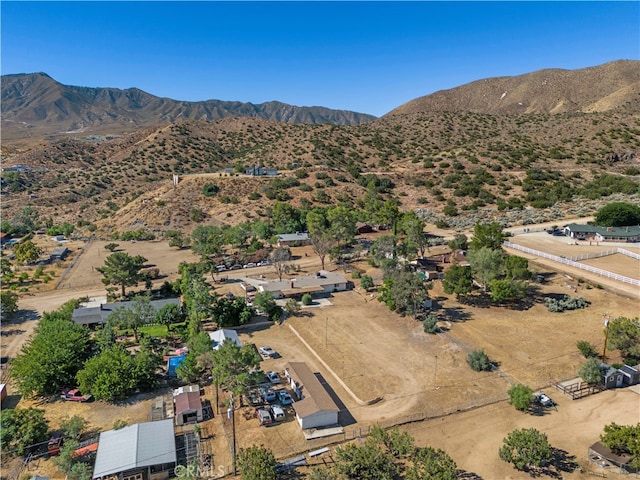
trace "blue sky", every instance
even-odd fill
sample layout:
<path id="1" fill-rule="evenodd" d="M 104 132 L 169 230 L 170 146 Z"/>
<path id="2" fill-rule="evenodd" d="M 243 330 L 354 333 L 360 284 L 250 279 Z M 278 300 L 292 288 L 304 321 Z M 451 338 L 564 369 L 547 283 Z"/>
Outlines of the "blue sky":
<path id="1" fill-rule="evenodd" d="M 640 2 L 453 2 L 150 2 L 19 2 L 2 0 L 1 5 L 1 74 L 45 72 L 63 84 L 97 87 L 138 88 L 154 95 L 192 101 L 212 99 L 258 103 L 274 100 L 301 106 L 321 106 L 381 115 L 414 98 L 487 77 L 518 75 L 545 68 L 577 69 L 621 59 L 640 59 Z"/>

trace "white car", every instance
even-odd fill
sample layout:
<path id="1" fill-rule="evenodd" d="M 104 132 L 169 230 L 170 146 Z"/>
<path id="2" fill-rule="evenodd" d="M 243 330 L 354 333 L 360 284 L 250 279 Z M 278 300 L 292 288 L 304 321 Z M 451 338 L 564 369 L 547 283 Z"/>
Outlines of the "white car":
<path id="1" fill-rule="evenodd" d="M 251 262 L 246 264 L 242 267 L 245 269 L 249 268 L 253 268 L 257 266 L 256 263 Z"/>
<path id="2" fill-rule="evenodd" d="M 264 357 L 268 357 L 272 358 L 277 356 L 277 352 L 270 347 L 268 346 L 261 346 L 259 350 L 260 354 Z"/>
<path id="3" fill-rule="evenodd" d="M 284 411 L 280 406 L 276 405 L 272 405 L 270 408 L 270 412 L 273 419 L 273 420 L 277 422 L 285 420 L 286 416 L 285 412 Z"/>
<path id="4" fill-rule="evenodd" d="M 270 371 L 266 372 L 266 374 L 267 377 L 271 383 L 278 383 L 282 380 L 281 379 L 278 373 L 274 371 Z"/>

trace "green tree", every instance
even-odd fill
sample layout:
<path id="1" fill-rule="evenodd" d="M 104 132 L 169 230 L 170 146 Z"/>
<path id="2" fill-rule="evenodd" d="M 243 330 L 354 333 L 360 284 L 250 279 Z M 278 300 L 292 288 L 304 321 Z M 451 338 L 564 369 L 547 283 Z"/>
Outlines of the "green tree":
<path id="1" fill-rule="evenodd" d="M 137 382 L 135 373 L 136 367 L 133 357 L 120 344 L 103 351 L 85 362 L 84 368 L 76 374 L 77 383 L 81 391 L 92 394 L 96 399 L 110 401 L 123 399 L 128 397 L 136 386 Z"/>
<path id="2" fill-rule="evenodd" d="M 581 378 L 587 383 L 592 385 L 596 385 L 602 383 L 603 379 L 603 374 L 599 359 L 596 357 L 591 357 L 586 360 L 580 367 L 578 373 Z"/>
<path id="3" fill-rule="evenodd" d="M 500 459 L 514 465 L 516 469 L 526 471 L 538 468 L 552 459 L 553 454 L 551 446 L 548 442 L 546 434 L 540 432 L 534 428 L 515 430 L 511 432 L 504 438 L 503 443 L 499 451 Z"/>
<path id="4" fill-rule="evenodd" d="M 476 350 L 469 353 L 467 357 L 467 362 L 474 371 L 490 371 L 493 366 L 489 358 L 486 353 L 482 350 Z"/>
<path id="5" fill-rule="evenodd" d="M 615 453 L 619 455 L 630 455 L 632 458 L 628 465 L 633 468 L 640 469 L 640 423 L 633 425 L 618 425 L 614 422 L 604 426 L 604 433 L 600 436 L 601 442 Z"/>
<path id="6" fill-rule="evenodd" d="M 454 480 L 458 478 L 457 467 L 456 463 L 447 453 L 442 450 L 428 447 L 417 448 L 411 458 L 411 462 L 407 468 L 405 480 Z"/>
<path id="7" fill-rule="evenodd" d="M 119 244 L 112 242 L 108 243 L 107 243 L 104 248 L 107 250 L 111 252 L 114 252 L 117 247 L 118 249 L 119 245 Z"/>
<path id="8" fill-rule="evenodd" d="M 475 249 L 469 251 L 467 255 L 468 260 L 471 266 L 472 272 L 474 276 L 486 291 L 490 282 L 498 277 L 502 268 L 503 262 L 502 252 L 485 246 Z"/>
<path id="9" fill-rule="evenodd" d="M 32 206 L 28 205 L 21 210 L 12 220 L 12 224 L 16 234 L 22 234 L 32 232 L 38 229 L 41 224 L 38 211 Z"/>
<path id="10" fill-rule="evenodd" d="M 526 284 L 525 282 L 506 279 L 494 279 L 489 284 L 492 300 L 497 303 L 503 303 L 503 302 L 520 300 L 526 297 Z"/>
<path id="11" fill-rule="evenodd" d="M 112 325 L 116 325 L 121 328 L 130 329 L 133 331 L 136 342 L 139 340 L 138 334 L 139 328 L 152 322 L 156 313 L 154 308 L 150 302 L 151 300 L 149 296 L 139 296 L 134 298 L 128 306 L 122 306 L 115 309 L 107 318 L 107 322 Z"/>
<path id="12" fill-rule="evenodd" d="M 0 316 L 5 319 L 10 316 L 18 310 L 18 295 L 8 290 L 4 290 L 0 292 Z"/>
<path id="13" fill-rule="evenodd" d="M 597 211 L 595 216 L 594 223 L 596 225 L 607 227 L 616 227 L 636 225 L 640 225 L 640 206 L 630 204 L 623 202 L 614 202 L 604 206 Z"/>
<path id="14" fill-rule="evenodd" d="M 216 386 L 224 384 L 237 398 L 241 398 L 242 393 L 255 382 L 252 373 L 260 363 L 261 359 L 255 348 L 250 345 L 246 345 L 240 348 L 235 342 L 223 342 L 219 348 L 211 353 L 212 375 Z"/>
<path id="15" fill-rule="evenodd" d="M 352 242 L 356 232 L 355 223 L 355 218 L 351 210 L 344 206 L 338 206 L 327 210 L 327 219 L 330 225 L 330 231 L 333 237 L 341 247 L 348 245 Z"/>
<path id="16" fill-rule="evenodd" d="M 92 470 L 90 466 L 83 462 L 79 461 L 74 463 L 68 473 L 69 480 L 91 480 L 92 476 Z"/>
<path id="17" fill-rule="evenodd" d="M 136 286 L 143 278 L 141 271 L 147 261 L 145 257 L 139 255 L 135 256 L 131 256 L 124 252 L 116 252 L 108 256 L 105 260 L 104 266 L 95 268 L 103 275 L 102 283 L 106 285 L 117 285 L 121 287 L 121 296 L 125 296 L 125 288 L 128 286 Z"/>
<path id="18" fill-rule="evenodd" d="M 361 287 L 366 290 L 368 290 L 374 287 L 374 283 L 373 278 L 369 275 L 365 275 L 367 274 L 361 276 Z"/>
<path id="19" fill-rule="evenodd" d="M 335 465 L 336 471 L 350 479 L 365 480 L 392 480 L 398 475 L 399 469 L 393 456 L 389 453 L 383 450 L 380 444 L 368 440 L 361 446 L 351 443 L 336 448 Z"/>
<path id="20" fill-rule="evenodd" d="M 54 457 L 53 462 L 58 468 L 61 473 L 68 474 L 70 471 L 76 460 L 74 456 L 74 452 L 78 447 L 78 441 L 71 439 L 66 439 L 60 450 L 60 453 Z"/>
<path id="21" fill-rule="evenodd" d="M 290 233 L 304 230 L 303 223 L 300 218 L 300 211 L 290 204 L 285 202 L 275 202 L 272 207 L 271 212 L 271 217 L 274 231 L 278 234 Z"/>
<path id="22" fill-rule="evenodd" d="M 505 258 L 504 263 L 504 267 L 506 278 L 510 280 L 527 280 L 531 277 L 531 273 L 528 269 L 528 260 L 523 257 L 512 255 L 510 255 Z"/>
<path id="23" fill-rule="evenodd" d="M 576 345 L 581 354 L 586 358 L 591 358 L 598 357 L 598 353 L 595 345 L 587 341 L 582 340 L 578 341 Z"/>
<path id="24" fill-rule="evenodd" d="M 32 263 L 38 260 L 43 250 L 30 240 L 26 240 L 21 242 L 14 246 L 14 253 L 16 257 L 16 261 L 19 263 L 24 264 Z"/>
<path id="25" fill-rule="evenodd" d="M 88 421 L 81 416 L 77 415 L 74 415 L 71 417 L 64 418 L 61 424 L 61 427 L 67 437 L 78 441 L 82 434 L 86 429 L 88 425 Z"/>
<path id="26" fill-rule="evenodd" d="M 427 236 L 424 231 L 425 223 L 414 211 L 409 211 L 402 214 L 401 227 L 406 236 L 406 242 L 415 247 L 416 250 L 421 258 L 424 257 L 429 245 Z"/>
<path id="27" fill-rule="evenodd" d="M 509 400 L 509 404 L 513 405 L 517 410 L 523 411 L 527 411 L 530 405 L 533 400 L 533 392 L 531 388 L 525 385 L 521 384 L 515 384 L 508 390 Z"/>
<path id="28" fill-rule="evenodd" d="M 201 255 L 220 255 L 223 251 L 225 239 L 224 231 L 220 227 L 209 225 L 205 226 L 201 225 L 194 229 L 191 235 L 191 248 L 194 253 Z"/>
<path id="29" fill-rule="evenodd" d="M 440 331 L 438 326 L 437 325 L 437 318 L 434 314 L 430 314 L 426 316 L 426 317 L 423 321 L 423 329 L 425 333 L 435 334 L 439 332 Z"/>
<path id="30" fill-rule="evenodd" d="M 19 392 L 26 396 L 59 394 L 61 389 L 74 384 L 76 373 L 90 353 L 91 344 L 89 331 L 86 327 L 61 319 L 43 320 L 38 325 L 31 340 L 23 347 L 21 352 L 12 362 L 12 375 L 16 382 Z"/>
<path id="31" fill-rule="evenodd" d="M 446 272 L 442 282 L 445 293 L 450 294 L 456 294 L 457 297 L 468 294 L 471 291 L 473 283 L 472 271 L 469 267 L 453 264 Z"/>
<path id="32" fill-rule="evenodd" d="M 302 305 L 308 306 L 312 304 L 313 303 L 313 299 L 312 296 L 308 293 L 306 293 L 302 296 L 301 301 Z"/>
<path id="33" fill-rule="evenodd" d="M 421 310 L 424 303 L 428 298 L 427 290 L 424 282 L 419 276 L 412 272 L 394 270 L 388 273 L 383 280 L 383 285 L 378 287 L 379 295 L 378 300 L 386 304 L 389 309 L 403 313 L 414 315 Z"/>
<path id="34" fill-rule="evenodd" d="M 271 450 L 261 446 L 253 446 L 246 448 L 242 448 L 238 451 L 237 458 L 237 463 L 242 480 L 276 480 L 277 476 L 276 469 L 276 463 L 275 458 Z"/>
<path id="35" fill-rule="evenodd" d="M 141 343 L 141 347 L 134 357 L 134 376 L 138 388 L 142 391 L 150 391 L 157 387 L 158 383 L 158 379 L 156 372 L 163 363 L 163 357 L 151 344 L 152 340 L 147 336 Z"/>
<path id="36" fill-rule="evenodd" d="M 155 312 L 153 321 L 154 323 L 167 326 L 167 330 L 169 333 L 172 324 L 182 322 L 184 318 L 183 314 L 179 305 L 174 303 L 169 303 L 161 307 Z"/>
<path id="37" fill-rule="evenodd" d="M 503 231 L 501 224 L 497 222 L 487 223 L 475 223 L 473 236 L 469 245 L 471 250 L 479 250 L 483 248 L 500 251 L 502 248 L 502 244 L 507 237 L 507 236 Z"/>
<path id="38" fill-rule="evenodd" d="M 299 312 L 301 307 L 300 306 L 298 302 L 293 298 L 289 298 L 286 303 L 284 309 L 287 313 L 289 315 L 295 315 Z"/>
<path id="39" fill-rule="evenodd" d="M 48 429 L 48 424 L 44 414 L 44 410 L 32 408 L 17 408 L 13 409 L 2 409 L 0 412 L 0 445 L 5 452 L 10 450 L 22 455 L 26 453 L 31 445 L 40 443 L 47 439 Z"/>
<path id="40" fill-rule="evenodd" d="M 625 360 L 633 363 L 640 360 L 640 321 L 638 317 L 633 318 L 619 317 L 612 320 L 608 323 L 608 349 L 613 350 L 618 349 Z"/>
<path id="41" fill-rule="evenodd" d="M 468 250 L 468 239 L 466 235 L 462 234 L 457 234 L 454 239 L 448 242 L 447 244 L 452 251 L 459 250 Z"/>

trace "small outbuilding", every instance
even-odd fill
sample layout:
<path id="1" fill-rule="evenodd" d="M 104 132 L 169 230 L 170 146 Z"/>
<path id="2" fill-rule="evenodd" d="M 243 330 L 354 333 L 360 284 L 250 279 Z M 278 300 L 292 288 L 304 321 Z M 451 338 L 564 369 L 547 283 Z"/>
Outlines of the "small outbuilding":
<path id="1" fill-rule="evenodd" d="M 292 234 L 284 234 L 278 235 L 278 246 L 290 246 L 292 247 L 310 245 L 311 241 L 308 235 L 305 231 L 304 233 L 297 232 Z"/>
<path id="2" fill-rule="evenodd" d="M 631 467 L 630 463 L 633 458 L 630 454 L 617 454 L 604 445 L 600 442 L 596 442 L 589 447 L 588 452 L 588 456 L 590 461 L 595 463 L 602 468 L 607 468 L 613 465 L 618 468 L 620 473 L 635 473 L 639 469 Z"/>
<path id="3" fill-rule="evenodd" d="M 69 249 L 67 247 L 61 246 L 53 249 L 50 255 L 50 261 L 54 262 L 55 261 L 61 261 L 65 259 L 69 253 Z"/>
<path id="4" fill-rule="evenodd" d="M 374 230 L 372 225 L 362 222 L 356 222 L 356 230 L 357 234 L 371 233 Z"/>
<path id="5" fill-rule="evenodd" d="M 635 385 L 640 383 L 640 371 L 639 366 L 632 367 L 628 365 L 623 365 L 619 370 L 623 377 L 623 385 L 628 386 Z"/>
<path id="6" fill-rule="evenodd" d="M 242 344 L 240 340 L 236 331 L 231 329 L 220 329 L 213 332 L 209 332 L 209 336 L 212 342 L 214 350 L 218 350 L 224 341 L 229 341 L 235 343 L 238 347 L 242 347 Z"/>
<path id="7" fill-rule="evenodd" d="M 202 403 L 200 397 L 199 391 L 185 391 L 173 397 L 174 403 L 174 414 L 176 425 L 183 425 L 203 421 L 204 417 Z"/>

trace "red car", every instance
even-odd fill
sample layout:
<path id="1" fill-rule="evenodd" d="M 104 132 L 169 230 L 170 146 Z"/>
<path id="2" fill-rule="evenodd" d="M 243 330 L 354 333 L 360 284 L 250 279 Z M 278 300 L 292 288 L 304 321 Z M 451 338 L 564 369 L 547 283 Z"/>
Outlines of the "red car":
<path id="1" fill-rule="evenodd" d="M 62 391 L 61 396 L 62 400 L 71 401 L 84 402 L 88 401 L 92 398 L 92 394 L 83 394 L 77 389 L 73 389 L 67 388 Z"/>

